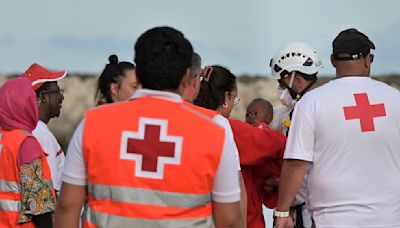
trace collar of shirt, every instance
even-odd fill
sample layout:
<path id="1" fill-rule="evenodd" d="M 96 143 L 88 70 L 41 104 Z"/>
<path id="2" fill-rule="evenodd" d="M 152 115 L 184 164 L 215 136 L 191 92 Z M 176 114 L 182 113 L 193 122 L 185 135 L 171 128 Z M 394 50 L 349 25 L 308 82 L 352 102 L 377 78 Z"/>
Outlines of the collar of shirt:
<path id="1" fill-rule="evenodd" d="M 155 90 L 145 89 L 139 89 L 133 94 L 129 100 L 136 99 L 144 97 L 152 97 L 156 98 L 163 99 L 170 101 L 179 103 L 183 101 L 183 100 L 179 94 L 172 92 Z"/>
<path id="2" fill-rule="evenodd" d="M 48 128 L 47 124 L 40 120 L 39 120 L 37 124 L 37 127 L 39 127 L 39 126 L 44 128 Z"/>
<path id="3" fill-rule="evenodd" d="M 335 79 L 330 81 L 330 82 L 341 83 L 358 82 L 366 81 L 370 81 L 372 79 L 371 77 L 363 76 L 345 76 L 336 78 Z"/>

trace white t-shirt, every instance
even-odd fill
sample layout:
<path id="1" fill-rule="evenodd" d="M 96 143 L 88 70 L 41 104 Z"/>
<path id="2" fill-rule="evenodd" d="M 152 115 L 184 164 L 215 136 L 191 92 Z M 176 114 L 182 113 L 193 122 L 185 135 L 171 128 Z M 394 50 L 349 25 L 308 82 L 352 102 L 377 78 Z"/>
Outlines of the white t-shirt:
<path id="1" fill-rule="evenodd" d="M 298 159 L 312 162 L 307 179 L 308 183 L 310 208 L 317 227 L 400 227 L 400 92 L 385 84 L 367 77 L 344 77 L 332 81 L 305 94 L 297 104 L 293 114 L 291 127 L 284 157 L 286 159 Z"/>
<path id="2" fill-rule="evenodd" d="M 239 171 L 241 170 L 240 163 L 240 159 L 238 151 L 234 138 L 233 132 L 228 119 L 219 114 L 217 114 L 213 119 L 214 123 L 218 124 L 220 126 L 225 129 L 226 138 L 232 146 L 233 153 L 236 161 L 237 163 L 237 170 Z"/>
<path id="3" fill-rule="evenodd" d="M 240 190 L 237 171 L 238 169 L 237 165 L 238 161 L 235 157 L 235 152 L 236 146 L 226 135 L 225 139 L 223 151 L 219 166 L 215 175 L 212 193 L 213 200 L 217 202 L 224 203 L 238 202 L 240 199 Z M 86 185 L 86 173 L 82 149 L 82 142 L 84 123 L 84 119 L 76 129 L 69 144 L 66 161 L 62 175 L 62 181 L 70 184 L 79 185 Z M 178 94 L 167 92 L 142 89 L 136 91 L 132 98 L 133 99 L 148 96 L 166 99 L 173 102 L 182 102 L 182 98 Z"/>
<path id="4" fill-rule="evenodd" d="M 50 131 L 45 123 L 39 120 L 36 127 L 32 133 L 38 140 L 42 146 L 46 154 L 47 161 L 50 169 L 52 178 L 53 186 L 55 190 L 59 191 L 61 187 L 61 171 L 62 171 L 65 159 L 65 156 L 56 138 Z"/>

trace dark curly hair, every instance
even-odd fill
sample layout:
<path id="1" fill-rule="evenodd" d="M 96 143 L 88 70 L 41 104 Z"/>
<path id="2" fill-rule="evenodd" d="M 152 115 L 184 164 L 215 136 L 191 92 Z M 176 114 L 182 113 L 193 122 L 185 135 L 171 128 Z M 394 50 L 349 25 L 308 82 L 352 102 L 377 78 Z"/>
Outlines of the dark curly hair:
<path id="1" fill-rule="evenodd" d="M 212 71 L 208 79 L 204 79 L 201 83 L 200 91 L 198 97 L 195 99 L 194 104 L 205 108 L 215 110 L 219 107 L 224 104 L 225 100 L 225 92 L 232 92 L 236 87 L 236 79 L 235 75 L 225 68 L 221 66 L 215 65 L 211 67 Z"/>
<path id="2" fill-rule="evenodd" d="M 178 87 L 187 69 L 191 67 L 191 63 L 193 54 L 193 47 L 180 31 L 170 27 L 155 27 L 142 34 L 138 39 L 135 45 L 135 56 L 134 60 L 136 64 L 136 71 L 138 79 L 142 84 L 143 88 L 158 90 L 168 90 L 175 91 Z"/>
<path id="3" fill-rule="evenodd" d="M 119 83 L 122 77 L 125 77 L 126 71 L 129 70 L 133 70 L 135 69 L 135 65 L 129 62 L 120 62 L 118 61 L 118 57 L 115 55 L 110 55 L 109 58 L 109 62 L 105 67 L 103 71 L 98 79 L 97 83 L 97 87 L 95 97 L 95 99 L 102 99 L 107 103 L 113 103 L 110 87 L 111 83 Z"/>

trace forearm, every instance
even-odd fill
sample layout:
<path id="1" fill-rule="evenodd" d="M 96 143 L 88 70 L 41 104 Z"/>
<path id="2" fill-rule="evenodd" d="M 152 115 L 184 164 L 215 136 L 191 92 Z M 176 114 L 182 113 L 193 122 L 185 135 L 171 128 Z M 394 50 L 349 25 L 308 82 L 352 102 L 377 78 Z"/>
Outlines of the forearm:
<path id="1" fill-rule="evenodd" d="M 241 192 L 241 196 L 240 203 L 243 220 L 243 227 L 247 227 L 247 193 L 244 182 L 243 177 L 240 171 L 239 174 L 239 181 Z"/>
<path id="2" fill-rule="evenodd" d="M 54 224 L 56 228 L 77 228 L 79 227 L 80 219 L 80 210 L 75 210 L 64 207 L 60 204 L 57 204 L 56 212 L 55 215 Z"/>
<path id="3" fill-rule="evenodd" d="M 60 196 L 57 205 L 55 215 L 54 224 L 55 222 L 55 227 L 60 228 L 78 228 L 80 219 L 81 212 L 83 205 L 86 200 L 86 187 L 77 185 L 70 184 L 63 182 Z"/>
<path id="4" fill-rule="evenodd" d="M 215 227 L 218 228 L 242 228 L 244 223 L 241 211 L 239 202 L 229 203 L 219 203 L 214 201 L 213 204 L 213 215 L 215 223 Z"/>
<path id="5" fill-rule="evenodd" d="M 290 207 L 291 206 L 295 196 L 297 193 L 301 185 L 304 180 L 304 178 L 309 162 L 300 160 L 285 160 L 283 164 L 280 180 L 278 204 L 276 210 L 281 211 L 289 211 Z"/>

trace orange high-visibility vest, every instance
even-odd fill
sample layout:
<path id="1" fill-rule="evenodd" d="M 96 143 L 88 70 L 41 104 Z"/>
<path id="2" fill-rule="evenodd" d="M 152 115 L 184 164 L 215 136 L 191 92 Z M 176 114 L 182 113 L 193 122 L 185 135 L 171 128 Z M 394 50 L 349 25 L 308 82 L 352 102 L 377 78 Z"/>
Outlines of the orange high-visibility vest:
<path id="1" fill-rule="evenodd" d="M 130 101 L 102 107 L 89 111 L 84 122 L 83 141 L 83 149 L 86 167 L 88 188 L 87 207 L 84 217 L 84 227 L 209 227 L 213 226 L 211 193 L 213 186 L 213 180 L 219 165 L 222 154 L 225 134 L 224 129 L 211 122 L 212 112 L 207 115 L 197 111 L 180 102 L 172 102 L 162 99 L 145 97 Z"/>
<path id="2" fill-rule="evenodd" d="M 35 227 L 32 222 L 22 224 L 18 224 L 18 218 L 21 206 L 20 179 L 19 170 L 17 164 L 17 158 L 22 142 L 28 137 L 34 137 L 30 134 L 21 130 L 12 130 L 10 131 L 0 130 L 0 203 L 0 228 L 7 227 Z M 51 174 L 43 151 L 42 153 L 43 176 L 52 190 Z"/>
<path id="3" fill-rule="evenodd" d="M 209 109 L 207 109 L 203 107 L 195 105 L 187 101 L 183 101 L 184 105 L 192 109 L 197 112 L 201 113 L 203 115 L 208 116 L 206 117 L 213 119 L 216 115 L 220 114 L 217 111 Z"/>

